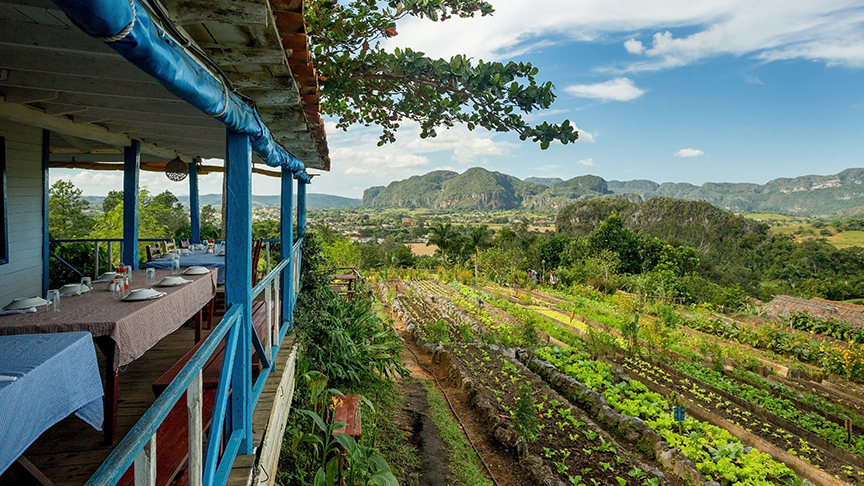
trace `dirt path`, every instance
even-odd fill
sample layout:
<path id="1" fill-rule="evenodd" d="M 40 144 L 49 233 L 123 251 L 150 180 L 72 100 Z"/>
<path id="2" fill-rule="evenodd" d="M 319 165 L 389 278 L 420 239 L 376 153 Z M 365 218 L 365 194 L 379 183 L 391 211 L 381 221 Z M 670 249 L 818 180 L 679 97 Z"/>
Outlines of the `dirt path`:
<path id="1" fill-rule="evenodd" d="M 462 389 L 454 387 L 446 380 L 446 372 L 438 365 L 432 362 L 432 358 L 412 344 L 401 320 L 397 319 L 394 323 L 397 330 L 405 341 L 407 347 L 402 354 L 404 364 L 411 372 L 411 376 L 399 384 L 405 400 L 403 412 L 409 416 L 419 417 L 408 430 L 410 439 L 418 450 L 421 467 L 418 484 L 424 486 L 447 486 L 456 484 L 447 469 L 448 458 L 447 449 L 438 430 L 427 414 L 429 406 L 426 394 L 426 388 L 420 380 L 434 382 L 431 375 L 422 368 L 424 367 L 436 374 L 469 436 L 492 471 L 499 486 L 532 486 L 530 482 L 522 479 L 527 476 L 512 453 L 502 448 L 488 432 L 487 428 L 480 421 L 470 404 L 470 399 Z M 412 354 L 408 348 L 414 351 L 419 361 Z"/>

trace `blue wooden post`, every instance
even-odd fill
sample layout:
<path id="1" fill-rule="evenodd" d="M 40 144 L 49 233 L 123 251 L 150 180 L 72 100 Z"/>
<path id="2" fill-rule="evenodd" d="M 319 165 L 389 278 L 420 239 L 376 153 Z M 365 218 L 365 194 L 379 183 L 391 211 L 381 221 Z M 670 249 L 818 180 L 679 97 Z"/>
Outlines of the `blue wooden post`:
<path id="1" fill-rule="evenodd" d="M 298 237 L 301 237 L 305 236 L 306 228 L 306 187 L 307 183 L 302 178 L 298 180 L 297 212 L 298 226 Z"/>
<path id="2" fill-rule="evenodd" d="M 189 165 L 189 182 L 190 194 L 189 198 L 190 212 L 190 243 L 201 243 L 201 233 L 200 210 L 198 182 L 198 159 L 196 158 Z"/>
<path id="3" fill-rule="evenodd" d="M 131 145 L 124 148 L 124 206 L 123 229 L 123 249 L 122 262 L 126 265 L 131 265 L 133 269 L 137 269 L 139 265 L 138 243 L 139 235 L 138 229 L 139 223 L 139 206 L 138 202 L 139 194 L 140 146 L 140 142 L 133 139 Z"/>
<path id="4" fill-rule="evenodd" d="M 241 322 L 234 328 L 239 332 L 232 376 L 231 413 L 231 430 L 244 430 L 245 434 L 240 446 L 239 454 L 252 454 L 251 433 L 251 412 L 249 404 L 249 397 L 251 393 L 251 280 L 252 276 L 251 239 L 251 148 L 249 136 L 228 130 L 227 139 L 226 170 L 226 269 L 226 303 L 229 308 L 240 303 L 244 307 Z"/>
<path id="5" fill-rule="evenodd" d="M 43 192 L 42 203 L 42 212 L 43 226 L 42 231 L 43 235 L 42 250 L 43 269 L 42 290 L 42 296 L 46 295 L 49 288 L 49 257 L 49 242 L 50 238 L 49 231 L 49 169 L 50 147 L 50 130 L 42 130 L 42 179 Z"/>
<path id="6" fill-rule="evenodd" d="M 280 228 L 281 248 L 281 260 L 292 257 L 293 241 L 293 174 L 290 170 L 283 168 L 281 176 L 281 224 Z M 290 327 L 293 326 L 293 311 L 291 303 L 291 298 L 293 287 L 292 269 L 295 262 L 291 261 L 282 272 L 281 278 L 282 284 L 282 307 L 283 325 Z"/>

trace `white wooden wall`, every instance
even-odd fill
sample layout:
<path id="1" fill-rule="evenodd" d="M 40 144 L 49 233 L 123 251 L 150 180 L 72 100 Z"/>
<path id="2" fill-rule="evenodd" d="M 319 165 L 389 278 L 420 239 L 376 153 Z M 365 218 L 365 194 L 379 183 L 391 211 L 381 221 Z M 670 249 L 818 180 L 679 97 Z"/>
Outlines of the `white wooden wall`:
<path id="1" fill-rule="evenodd" d="M 7 201 L 7 218 L 9 242 L 9 263 L 0 265 L 0 308 L 15 298 L 42 295 L 42 227 L 43 183 L 41 165 L 42 129 L 0 119 L 0 135 L 6 138 L 6 167 L 8 188 Z"/>

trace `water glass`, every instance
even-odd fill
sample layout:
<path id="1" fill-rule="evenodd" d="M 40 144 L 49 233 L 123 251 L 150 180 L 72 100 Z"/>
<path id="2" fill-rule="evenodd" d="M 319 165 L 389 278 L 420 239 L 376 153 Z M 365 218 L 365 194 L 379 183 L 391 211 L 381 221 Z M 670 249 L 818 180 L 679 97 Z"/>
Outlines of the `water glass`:
<path id="1" fill-rule="evenodd" d="M 176 275 L 180 273 L 180 263 L 179 258 L 173 258 L 171 264 L 172 274 Z"/>
<path id="2" fill-rule="evenodd" d="M 49 290 L 47 294 L 48 305 L 47 306 L 49 312 L 60 312 L 60 294 L 59 290 Z"/>
<path id="3" fill-rule="evenodd" d="M 125 274 L 127 277 L 129 282 L 131 282 L 132 265 L 126 265 L 125 268 Z"/>
<path id="4" fill-rule="evenodd" d="M 124 289 L 125 285 L 122 277 L 116 277 L 113 283 L 112 290 L 112 295 L 115 300 L 121 300 L 124 296 Z"/>
<path id="5" fill-rule="evenodd" d="M 154 268 L 147 268 L 145 271 L 145 285 L 149 286 L 152 285 L 156 283 L 156 279 L 155 270 Z"/>
<path id="6" fill-rule="evenodd" d="M 89 296 L 92 290 L 92 281 L 91 277 L 82 277 L 81 282 L 81 291 L 83 295 Z M 85 289 L 86 286 L 86 291 Z"/>

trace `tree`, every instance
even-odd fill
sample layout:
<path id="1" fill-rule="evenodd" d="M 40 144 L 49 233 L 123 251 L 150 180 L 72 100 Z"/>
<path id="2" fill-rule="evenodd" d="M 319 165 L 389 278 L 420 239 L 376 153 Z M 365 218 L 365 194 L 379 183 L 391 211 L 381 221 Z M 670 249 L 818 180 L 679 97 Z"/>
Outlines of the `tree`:
<path id="1" fill-rule="evenodd" d="M 552 82 L 538 83 L 535 78 L 539 71 L 529 63 L 475 61 L 462 55 L 453 56 L 450 60 L 428 58 L 424 53 L 405 48 L 387 52 L 380 45 L 380 40 L 397 35 L 396 22 L 407 16 L 443 21 L 453 17 L 472 17 L 478 12 L 483 16 L 492 14 L 494 8 L 483 0 L 351 0 L 341 5 L 335 0 L 306 0 L 305 16 L 315 65 L 319 72 L 323 113 L 338 118 L 337 126 L 344 129 L 353 124 L 377 124 L 383 129 L 378 145 L 395 141 L 395 134 L 403 120 L 413 120 L 420 124 L 422 138 L 436 136 L 436 128 L 463 124 L 470 130 L 480 127 L 493 131 L 515 131 L 522 140 L 530 139 L 546 149 L 554 139 L 566 144 L 578 139 L 576 127 L 566 120 L 560 124 L 543 123 L 532 127 L 522 116 L 535 110 L 548 108 L 555 98 Z"/>
<path id="2" fill-rule="evenodd" d="M 123 191 L 113 190 L 111 189 L 103 200 L 102 205 L 102 209 L 104 213 L 107 213 L 114 209 L 117 205 L 123 202 Z"/>
<path id="3" fill-rule="evenodd" d="M 52 239 L 73 239 L 85 237 L 90 231 L 94 224 L 93 218 L 85 212 L 90 208 L 90 203 L 82 198 L 82 190 L 77 188 L 71 181 L 59 180 L 49 188 L 49 232 Z"/>
<path id="4" fill-rule="evenodd" d="M 489 246 L 489 231 L 486 225 L 470 227 L 467 235 L 464 240 L 463 251 L 469 256 L 474 258 L 474 273 L 475 279 L 478 278 L 478 270 L 477 255 L 479 251 Z"/>
<path id="5" fill-rule="evenodd" d="M 204 239 L 221 239 L 221 216 L 213 205 L 207 204 L 202 208 L 200 213 L 201 231 L 201 237 Z"/>
<path id="6" fill-rule="evenodd" d="M 426 246 L 435 245 L 439 248 L 436 253 L 440 252 L 442 259 L 446 261 L 448 257 L 452 256 L 453 251 L 457 249 L 461 245 L 459 232 L 454 229 L 451 223 L 442 223 L 438 222 L 429 229 L 429 238 Z"/>

